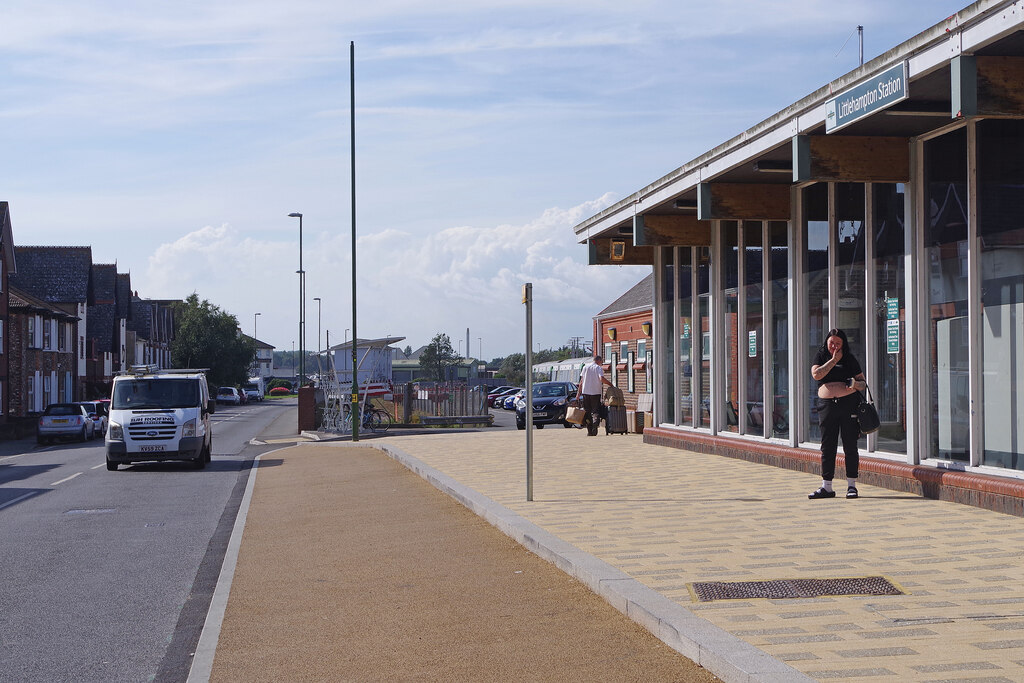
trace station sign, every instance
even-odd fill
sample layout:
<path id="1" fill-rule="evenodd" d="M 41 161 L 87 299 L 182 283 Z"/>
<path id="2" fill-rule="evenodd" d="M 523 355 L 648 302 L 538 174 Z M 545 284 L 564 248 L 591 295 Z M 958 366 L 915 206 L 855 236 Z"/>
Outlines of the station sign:
<path id="1" fill-rule="evenodd" d="M 826 101 L 826 133 L 831 133 L 906 99 L 909 95 L 908 90 L 908 70 L 905 61 L 862 82 L 841 94 Z"/>

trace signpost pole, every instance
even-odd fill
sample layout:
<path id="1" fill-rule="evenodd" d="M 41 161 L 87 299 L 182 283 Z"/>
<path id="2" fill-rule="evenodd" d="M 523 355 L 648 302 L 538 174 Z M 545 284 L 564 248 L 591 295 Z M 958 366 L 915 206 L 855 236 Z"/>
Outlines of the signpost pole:
<path id="1" fill-rule="evenodd" d="M 525 283 L 522 290 L 522 301 L 526 307 L 526 318 L 525 322 L 526 328 L 525 377 L 525 397 L 526 455 L 526 482 L 527 486 L 526 501 L 533 501 L 533 415 L 532 390 L 532 283 Z"/>

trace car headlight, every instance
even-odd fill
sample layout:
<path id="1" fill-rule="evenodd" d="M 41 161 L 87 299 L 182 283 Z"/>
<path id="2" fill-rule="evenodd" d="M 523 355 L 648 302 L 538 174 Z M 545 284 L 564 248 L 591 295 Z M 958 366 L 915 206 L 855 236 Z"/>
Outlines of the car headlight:
<path id="1" fill-rule="evenodd" d="M 123 440 L 123 430 L 121 425 L 115 422 L 110 422 L 108 426 L 108 438 L 111 440 Z"/>
<path id="2" fill-rule="evenodd" d="M 562 406 L 566 404 L 567 403 L 567 399 L 565 398 L 561 398 L 555 401 L 554 401 L 552 405 L 555 406 Z"/>
<path id="3" fill-rule="evenodd" d="M 184 423 L 182 429 L 182 437 L 194 437 L 196 433 L 196 419 L 192 419 Z"/>

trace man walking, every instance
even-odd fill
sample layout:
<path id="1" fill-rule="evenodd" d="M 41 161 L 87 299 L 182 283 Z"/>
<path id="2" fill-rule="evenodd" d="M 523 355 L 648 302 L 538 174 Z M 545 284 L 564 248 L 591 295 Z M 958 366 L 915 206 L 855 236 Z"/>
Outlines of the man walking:
<path id="1" fill-rule="evenodd" d="M 577 396 L 578 400 L 582 395 L 585 414 L 584 420 L 589 436 L 597 436 L 600 418 L 602 383 L 614 388 L 612 383 L 604 377 L 604 372 L 602 366 L 602 357 L 595 354 L 593 361 L 585 366 L 581 373 Z"/>

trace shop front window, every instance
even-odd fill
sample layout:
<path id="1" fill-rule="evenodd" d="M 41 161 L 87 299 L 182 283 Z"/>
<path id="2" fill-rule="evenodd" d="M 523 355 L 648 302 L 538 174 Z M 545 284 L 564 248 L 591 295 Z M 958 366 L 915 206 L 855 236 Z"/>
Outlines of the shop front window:
<path id="1" fill-rule="evenodd" d="M 803 240 L 805 248 L 803 264 L 803 289 L 807 308 L 806 329 L 807 367 L 800 370 L 806 375 L 801 385 L 807 387 L 805 398 L 808 408 L 805 412 L 804 425 L 806 440 L 812 442 L 820 442 L 820 432 L 818 413 L 817 383 L 810 379 L 810 364 L 824 340 L 824 335 L 829 329 L 829 236 L 828 184 L 818 183 L 802 190 Z"/>
<path id="2" fill-rule="evenodd" d="M 683 247 L 678 250 L 679 259 L 678 298 L 679 372 L 680 389 L 678 393 L 679 407 L 679 415 L 678 424 L 693 427 L 693 401 L 692 314 L 692 252 L 690 247 Z"/>
<path id="3" fill-rule="evenodd" d="M 906 317 L 904 225 L 905 191 L 904 184 L 876 184 L 872 186 L 873 200 L 874 259 L 872 269 L 875 280 L 876 299 L 874 303 L 874 313 L 878 330 L 874 342 L 878 364 L 876 377 L 872 378 L 872 393 L 882 424 L 877 437 L 877 450 L 898 453 L 907 453 L 906 408 Z"/>
<path id="4" fill-rule="evenodd" d="M 744 283 L 745 305 L 745 327 L 746 339 L 741 341 L 745 348 L 745 365 L 746 381 L 745 385 L 746 395 L 741 414 L 745 433 L 760 436 L 764 436 L 764 370 L 762 361 L 764 352 L 763 343 L 764 336 L 763 303 L 763 242 L 761 222 L 746 221 L 743 225 L 744 243 Z"/>
<path id="5" fill-rule="evenodd" d="M 674 309 L 675 299 L 675 273 L 674 252 L 673 248 L 662 248 L 662 254 L 663 258 L 661 284 L 659 295 L 660 302 L 663 313 L 663 318 L 668 324 L 661 325 L 658 334 L 660 341 L 660 358 L 671 359 L 675 354 L 675 333 L 672 321 L 678 315 Z M 662 369 L 662 375 L 658 383 L 661 394 L 661 405 L 667 409 L 668 414 L 660 417 L 662 421 L 673 423 L 676 419 L 673 409 L 675 402 L 674 367 L 671 362 L 664 362 L 659 364 Z M 605 353 L 606 357 L 610 355 L 610 349 Z"/>
<path id="6" fill-rule="evenodd" d="M 695 373 L 694 382 L 694 409 L 700 406 L 699 427 L 709 428 L 711 424 L 710 410 L 711 382 L 711 348 L 712 340 L 710 322 L 710 288 L 711 250 L 707 247 L 697 247 L 696 251 L 698 317 L 695 321 L 693 339 L 700 339 L 700 357 L 695 357 L 694 364 Z"/>
<path id="7" fill-rule="evenodd" d="M 982 353 L 983 438 L 982 465 L 1024 470 L 1024 401 L 1018 388 L 1024 385 L 1024 225 L 1021 218 L 1024 214 L 1024 124 L 1016 120 L 987 120 L 978 123 L 979 215 L 978 231 L 981 245 Z"/>
<path id="8" fill-rule="evenodd" d="M 788 252 L 788 223 L 779 221 L 769 222 L 769 237 L 771 245 L 769 287 L 771 299 L 772 329 L 772 348 L 765 351 L 771 354 L 771 382 L 773 398 L 773 409 L 771 413 L 771 435 L 780 438 L 789 437 L 789 310 L 788 301 L 789 279 Z"/>
<path id="9" fill-rule="evenodd" d="M 724 221 L 721 226 L 722 242 L 721 263 L 723 271 L 723 295 L 725 350 L 724 358 L 725 366 L 725 395 L 722 407 L 726 418 L 719 423 L 725 431 L 738 432 L 738 415 L 742 407 L 738 384 L 739 373 L 741 369 L 739 358 L 739 333 L 740 325 L 738 296 L 739 292 L 738 283 L 738 238 L 737 223 L 733 221 Z"/>
<path id="10" fill-rule="evenodd" d="M 960 129 L 924 143 L 925 252 L 922 266 L 928 273 L 929 348 L 930 354 L 929 408 L 926 412 L 929 427 L 930 457 L 969 462 L 970 426 L 969 383 L 968 270 L 967 266 L 968 240 L 967 150 L 966 129 Z"/>

